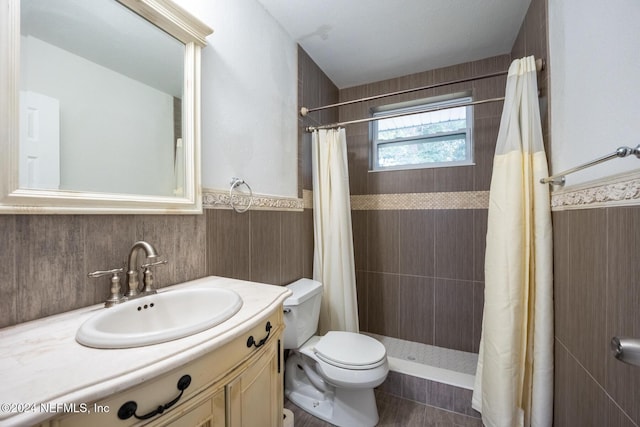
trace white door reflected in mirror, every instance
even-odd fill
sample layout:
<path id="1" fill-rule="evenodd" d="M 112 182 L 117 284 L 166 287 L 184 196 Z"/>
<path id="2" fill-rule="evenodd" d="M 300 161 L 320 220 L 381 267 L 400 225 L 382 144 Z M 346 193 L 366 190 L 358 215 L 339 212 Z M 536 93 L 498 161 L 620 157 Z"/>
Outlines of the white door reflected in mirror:
<path id="1" fill-rule="evenodd" d="M 19 184 L 21 188 L 48 189 L 60 189 L 60 140 L 59 123 L 60 109 L 58 100 L 35 92 L 20 91 L 20 141 Z"/>

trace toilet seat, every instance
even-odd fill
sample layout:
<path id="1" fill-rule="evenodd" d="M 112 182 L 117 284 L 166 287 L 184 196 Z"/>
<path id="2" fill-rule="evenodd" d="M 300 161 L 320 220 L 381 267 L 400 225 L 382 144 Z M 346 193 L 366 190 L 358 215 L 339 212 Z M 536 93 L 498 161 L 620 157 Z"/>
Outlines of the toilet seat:
<path id="1" fill-rule="evenodd" d="M 373 338 L 368 336 L 350 332 L 336 331 L 330 331 L 317 342 L 314 347 L 314 352 L 318 359 L 333 366 L 345 369 L 362 370 L 373 369 L 385 363 L 386 359 L 386 349 L 381 343 Z"/>

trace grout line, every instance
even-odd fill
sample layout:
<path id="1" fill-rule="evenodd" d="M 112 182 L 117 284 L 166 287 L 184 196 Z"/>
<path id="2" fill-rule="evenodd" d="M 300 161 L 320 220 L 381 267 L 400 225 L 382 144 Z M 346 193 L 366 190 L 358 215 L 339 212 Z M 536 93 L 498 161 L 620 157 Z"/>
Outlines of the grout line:
<path id="1" fill-rule="evenodd" d="M 591 373 L 574 355 L 562 341 L 557 336 L 553 338 L 555 338 L 559 344 L 563 347 L 566 352 L 575 362 L 587 375 L 596 385 L 609 399 L 628 419 L 634 426 L 639 426 L 631 417 L 606 390 L 591 374 Z"/>

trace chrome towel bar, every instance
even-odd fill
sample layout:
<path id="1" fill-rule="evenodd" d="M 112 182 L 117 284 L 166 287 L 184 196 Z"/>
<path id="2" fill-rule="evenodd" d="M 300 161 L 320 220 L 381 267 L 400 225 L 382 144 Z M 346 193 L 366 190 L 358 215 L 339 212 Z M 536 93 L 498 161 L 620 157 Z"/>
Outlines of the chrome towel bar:
<path id="1" fill-rule="evenodd" d="M 626 147 L 620 147 L 613 153 L 604 156 L 587 163 L 575 167 L 554 175 L 540 179 L 541 184 L 564 185 L 566 180 L 564 176 L 590 167 L 607 161 L 616 158 L 622 158 L 630 155 L 634 155 L 640 160 L 640 144 L 634 148 Z"/>

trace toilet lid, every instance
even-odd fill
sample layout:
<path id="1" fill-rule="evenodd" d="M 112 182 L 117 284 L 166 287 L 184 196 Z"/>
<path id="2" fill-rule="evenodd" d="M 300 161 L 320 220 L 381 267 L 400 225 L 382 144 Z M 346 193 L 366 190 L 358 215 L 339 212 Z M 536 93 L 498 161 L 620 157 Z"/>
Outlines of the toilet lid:
<path id="1" fill-rule="evenodd" d="M 340 366 L 358 369 L 368 368 L 372 365 L 378 364 L 386 358 L 386 349 L 380 342 L 368 336 L 350 332 L 332 331 L 325 334 L 315 346 L 315 352 L 317 356 L 328 363 Z"/>

